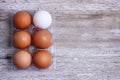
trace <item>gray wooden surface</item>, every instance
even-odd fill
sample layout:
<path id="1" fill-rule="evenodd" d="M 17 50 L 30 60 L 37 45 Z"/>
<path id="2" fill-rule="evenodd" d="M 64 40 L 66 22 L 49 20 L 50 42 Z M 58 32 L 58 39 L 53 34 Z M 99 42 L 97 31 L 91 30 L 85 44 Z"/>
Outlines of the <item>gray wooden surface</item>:
<path id="1" fill-rule="evenodd" d="M 0 80 L 120 80 L 120 0 L 0 0 Z M 46 10 L 52 13 L 55 17 L 55 31 L 54 35 L 55 39 L 54 41 L 56 47 L 55 49 L 55 53 L 53 53 L 53 64 L 50 68 L 45 70 L 41 70 L 37 69 L 32 66 L 30 69 L 26 70 L 21 70 L 10 68 L 12 67 L 11 58 L 12 52 L 10 49 L 10 25 L 11 25 L 10 21 L 11 15 L 13 10 L 38 10 L 41 9 Z"/>

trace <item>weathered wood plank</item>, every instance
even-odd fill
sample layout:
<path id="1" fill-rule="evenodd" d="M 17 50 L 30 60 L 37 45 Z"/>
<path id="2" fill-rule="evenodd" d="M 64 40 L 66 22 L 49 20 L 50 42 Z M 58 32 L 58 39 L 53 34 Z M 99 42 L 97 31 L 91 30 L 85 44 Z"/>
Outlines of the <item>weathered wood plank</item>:
<path id="1" fill-rule="evenodd" d="M 58 3 L 60 4 L 52 3 L 53 4 L 45 3 L 46 4 L 40 3 L 11 3 L 13 4 L 5 3 L 0 3 L 0 9 L 11 11 L 12 10 L 37 10 L 42 9 L 54 12 L 55 11 L 59 11 L 72 10 L 76 11 L 78 10 L 85 13 L 89 12 L 93 13 L 92 12 L 104 10 L 119 10 L 120 5 L 119 7 L 118 3 L 120 2 L 116 3 L 109 4 L 107 3 L 101 3 L 103 4 L 99 3 L 94 3 L 83 2 L 79 3 Z"/>
<path id="2" fill-rule="evenodd" d="M 56 29 L 56 41 L 58 46 L 62 47 L 79 48 L 111 48 L 120 47 L 119 40 L 120 42 L 119 34 L 120 30 L 119 32 L 120 15 L 120 14 L 112 14 L 108 12 L 107 12 L 103 14 L 97 14 L 93 16 L 91 15 L 84 15 L 86 16 L 79 14 L 75 14 L 65 13 L 67 14 L 64 14 L 68 16 L 60 15 L 55 19 L 59 20 L 55 22 L 59 25 L 56 27 L 60 29 Z M 63 40 L 66 44 L 66 45 L 63 44 Z M 108 16 L 106 16 L 110 14 L 112 15 Z M 65 30 L 69 28 L 69 30 Z M 69 37 L 69 38 L 67 37 L 68 35 Z M 68 21 L 65 21 L 66 20 Z M 62 33 L 59 33 L 60 32 Z M 60 38 L 62 39 L 59 39 Z M 76 44 L 78 45 L 75 45 Z"/>
<path id="3" fill-rule="evenodd" d="M 11 1 L 7 0 L 0 0 L 1 3 L 43 3 L 43 4 L 47 3 L 51 4 L 56 3 L 56 4 L 61 3 L 65 3 L 69 4 L 74 3 L 88 3 L 93 4 L 97 3 L 102 4 L 115 4 L 119 3 L 119 0 L 100 0 L 102 1 L 96 0 L 68 0 L 70 1 L 66 0 L 9 0 Z"/>

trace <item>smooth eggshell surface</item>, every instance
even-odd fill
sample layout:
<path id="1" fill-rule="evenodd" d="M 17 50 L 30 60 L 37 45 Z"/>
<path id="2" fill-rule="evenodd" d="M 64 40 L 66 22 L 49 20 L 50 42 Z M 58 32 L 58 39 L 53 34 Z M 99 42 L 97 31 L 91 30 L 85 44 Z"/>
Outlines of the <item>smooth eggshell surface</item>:
<path id="1" fill-rule="evenodd" d="M 13 23 L 15 27 L 20 29 L 24 29 L 29 27 L 31 23 L 31 16 L 28 12 L 24 11 L 20 11 L 16 13 L 13 18 Z"/>
<path id="2" fill-rule="evenodd" d="M 37 52 L 36 52 L 33 57 L 33 61 L 35 66 L 42 69 L 47 68 L 51 65 L 52 61 L 52 57 L 50 53 L 48 51 L 42 50 Z"/>
<path id="3" fill-rule="evenodd" d="M 20 51 L 16 51 L 13 57 L 13 62 L 15 66 L 21 69 L 25 69 L 29 67 L 30 66 L 32 61 L 32 57 L 30 53 L 28 51 L 24 50 L 18 50 Z"/>
<path id="4" fill-rule="evenodd" d="M 52 36 L 50 32 L 46 30 L 41 30 L 37 31 L 34 33 L 32 38 L 33 44 L 36 48 L 40 48 L 43 49 L 47 48 L 51 45 L 52 41 Z"/>
<path id="5" fill-rule="evenodd" d="M 46 29 L 46 28 L 50 27 L 50 26 L 52 22 L 52 18 L 49 12 L 45 11 L 38 11 L 34 14 L 33 18 L 33 22 L 35 26 L 42 29 Z"/>
<path id="6" fill-rule="evenodd" d="M 24 49 L 25 48 L 29 47 L 31 44 L 31 35 L 27 32 L 23 30 L 22 30 L 15 32 L 13 36 L 13 43 L 16 48 Z"/>

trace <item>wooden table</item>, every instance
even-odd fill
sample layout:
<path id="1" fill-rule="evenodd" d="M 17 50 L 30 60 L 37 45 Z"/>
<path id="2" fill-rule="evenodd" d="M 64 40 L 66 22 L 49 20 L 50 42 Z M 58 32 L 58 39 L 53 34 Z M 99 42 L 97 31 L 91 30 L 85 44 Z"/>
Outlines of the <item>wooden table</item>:
<path id="1" fill-rule="evenodd" d="M 0 80 L 120 80 L 120 0 L 0 0 Z M 11 68 L 12 66 L 11 57 L 13 53 L 11 55 L 10 48 L 10 36 L 11 14 L 15 10 L 25 10 L 30 11 L 34 10 L 38 10 L 41 9 L 46 10 L 53 14 L 51 15 L 55 16 L 55 31 L 54 35 L 55 39 L 54 41 L 55 45 L 55 53 L 53 53 L 53 65 L 48 69 L 44 70 L 40 70 L 33 67 L 29 68 L 31 69 L 23 70 L 15 69 Z"/>

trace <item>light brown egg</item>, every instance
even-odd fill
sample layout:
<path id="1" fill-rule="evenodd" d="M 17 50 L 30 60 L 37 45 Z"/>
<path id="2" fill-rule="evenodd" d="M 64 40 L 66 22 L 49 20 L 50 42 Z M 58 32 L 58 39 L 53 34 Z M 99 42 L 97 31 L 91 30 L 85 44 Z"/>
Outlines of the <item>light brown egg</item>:
<path id="1" fill-rule="evenodd" d="M 33 57 L 33 61 L 35 66 L 42 69 L 47 68 L 51 65 L 52 61 L 52 57 L 50 53 L 48 51 L 42 50 L 37 52 L 36 52 Z"/>
<path id="2" fill-rule="evenodd" d="M 31 16 L 28 12 L 24 11 L 20 11 L 16 13 L 13 18 L 13 23 L 15 27 L 20 29 L 24 29 L 30 26 L 31 22 Z"/>
<path id="3" fill-rule="evenodd" d="M 32 61 L 32 57 L 30 53 L 28 51 L 24 50 L 18 50 L 20 51 L 16 51 L 13 57 L 13 62 L 15 66 L 21 69 L 25 69 L 29 67 L 30 66 Z"/>
<path id="4" fill-rule="evenodd" d="M 22 30 L 15 32 L 15 34 L 13 36 L 13 43 L 16 48 L 24 49 L 25 48 L 29 47 L 31 43 L 31 35 L 27 32 L 23 30 Z"/>
<path id="5" fill-rule="evenodd" d="M 33 37 L 32 41 L 33 39 L 33 45 L 37 48 L 41 48 L 42 49 L 47 48 L 51 45 L 52 39 L 52 37 L 51 33 L 46 30 L 40 30 L 38 31 L 37 31 L 34 33 L 32 39 Z"/>

